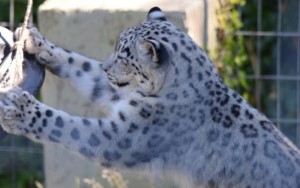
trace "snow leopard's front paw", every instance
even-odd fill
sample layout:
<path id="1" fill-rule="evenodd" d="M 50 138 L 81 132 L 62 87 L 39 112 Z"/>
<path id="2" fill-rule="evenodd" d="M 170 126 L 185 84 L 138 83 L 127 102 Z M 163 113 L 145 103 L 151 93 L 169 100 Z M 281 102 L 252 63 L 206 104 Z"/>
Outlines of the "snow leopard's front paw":
<path id="1" fill-rule="evenodd" d="M 31 54 L 38 54 L 42 52 L 45 48 L 47 44 L 47 42 L 38 30 L 37 28 L 33 27 L 28 29 L 26 28 L 23 32 L 25 38 L 24 47 L 24 49 L 25 51 Z M 18 42 L 19 38 L 20 40 L 22 28 L 20 27 L 18 28 L 17 28 L 15 32 L 15 36 Z M 15 43 L 18 44 L 17 42 Z"/>
<path id="2" fill-rule="evenodd" d="M 15 88 L 7 93 L 5 97 L 0 103 L 0 123 L 4 130 L 7 132 L 15 134 L 25 134 L 30 132 L 33 127 L 32 126 L 34 121 L 36 121 L 34 115 L 35 117 L 34 111 L 38 108 L 39 102 L 30 94 L 29 93 L 18 88 Z"/>

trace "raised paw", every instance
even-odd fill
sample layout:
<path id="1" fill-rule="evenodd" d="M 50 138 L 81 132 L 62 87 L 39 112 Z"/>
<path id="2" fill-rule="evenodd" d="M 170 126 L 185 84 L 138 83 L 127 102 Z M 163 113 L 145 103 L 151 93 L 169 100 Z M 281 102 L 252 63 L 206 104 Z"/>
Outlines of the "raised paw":
<path id="1" fill-rule="evenodd" d="M 25 106 L 27 108 L 33 105 L 35 105 L 34 104 L 36 100 L 31 94 L 26 91 L 18 90 L 13 90 L 9 92 L 8 92 L 4 101 L 8 103 L 13 105 L 19 109 L 23 111 Z"/>
<path id="2" fill-rule="evenodd" d="M 47 42 L 46 41 L 41 34 L 37 29 L 37 28 L 32 27 L 34 28 L 25 29 L 23 32 L 25 39 L 24 50 L 31 54 L 39 54 L 45 47 Z M 19 40 L 21 36 L 22 28 L 20 27 L 16 29 L 15 34 L 17 41 Z M 18 44 L 18 42 L 14 43 L 17 44 Z"/>
<path id="3" fill-rule="evenodd" d="M 22 112 L 16 108 L 8 105 L 3 102 L 1 102 L 0 105 L 0 123 L 3 129 L 7 132 L 17 134 L 21 134 L 21 130 L 18 129 L 19 122 L 21 121 L 22 116 Z"/>
<path id="4" fill-rule="evenodd" d="M 13 107 L 9 106 L 3 106 L 4 116 L 3 118 L 6 120 L 20 120 L 22 116 L 22 112 L 19 110 Z"/>
<path id="5" fill-rule="evenodd" d="M 5 97 L 0 103 L 0 123 L 4 130 L 5 130 L 10 133 L 16 134 L 20 134 L 24 133 L 24 130 L 26 130 L 26 126 L 30 125 L 31 120 L 32 122 L 33 110 L 38 106 L 38 102 L 32 95 L 25 91 L 23 91 L 19 89 L 13 89 L 7 93 Z"/>

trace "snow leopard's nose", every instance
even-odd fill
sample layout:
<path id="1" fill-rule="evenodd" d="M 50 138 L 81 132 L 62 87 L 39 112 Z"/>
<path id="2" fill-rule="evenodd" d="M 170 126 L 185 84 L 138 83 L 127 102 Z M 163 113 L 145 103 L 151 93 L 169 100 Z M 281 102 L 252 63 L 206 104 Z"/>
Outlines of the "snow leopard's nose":
<path id="1" fill-rule="evenodd" d="M 115 53 L 111 53 L 106 59 L 103 63 L 103 70 L 106 72 L 111 68 L 115 58 Z"/>

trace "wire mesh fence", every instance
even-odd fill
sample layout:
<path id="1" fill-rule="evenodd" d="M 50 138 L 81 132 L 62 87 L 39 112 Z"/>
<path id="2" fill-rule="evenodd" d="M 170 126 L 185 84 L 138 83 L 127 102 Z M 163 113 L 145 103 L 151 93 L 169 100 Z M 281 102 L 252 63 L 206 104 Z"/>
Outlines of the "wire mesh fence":
<path id="1" fill-rule="evenodd" d="M 242 30 L 235 33 L 235 35 L 243 36 L 245 38 L 252 41 L 253 47 L 253 53 L 255 61 L 253 69 L 246 74 L 245 79 L 255 82 L 252 92 L 256 99 L 255 106 L 262 111 L 293 141 L 300 147 L 300 1 L 295 0 L 293 1 L 279 0 L 273 1 L 270 5 L 270 2 L 265 0 L 255 0 L 256 7 L 251 13 L 256 19 L 256 26 L 251 30 Z M 271 10 L 269 16 L 263 11 Z"/>

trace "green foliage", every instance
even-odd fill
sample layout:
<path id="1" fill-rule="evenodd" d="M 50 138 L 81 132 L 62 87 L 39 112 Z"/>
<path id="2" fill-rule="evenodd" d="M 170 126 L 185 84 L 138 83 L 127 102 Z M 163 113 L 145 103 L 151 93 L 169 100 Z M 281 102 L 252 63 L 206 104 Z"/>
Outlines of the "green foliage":
<path id="1" fill-rule="evenodd" d="M 251 104 L 255 105 L 257 101 L 261 101 L 262 104 L 261 109 L 273 117 L 275 116 L 274 108 L 270 107 L 275 103 L 276 98 L 274 98 L 274 84 L 248 79 L 244 76 L 251 75 L 276 75 L 276 52 L 276 48 L 277 42 L 275 37 L 268 37 L 246 36 L 236 35 L 235 33 L 240 30 L 249 31 L 277 31 L 278 3 L 276 0 L 272 5 L 267 1 L 262 1 L 261 21 L 260 28 L 258 28 L 258 11 L 257 0 L 224 0 L 220 2 L 220 7 L 217 11 L 218 24 L 217 35 L 218 45 L 213 55 L 214 59 L 221 75 L 222 75 L 225 82 L 231 87 L 239 91 Z M 286 6 L 287 2 L 281 5 L 287 9 L 282 10 L 284 26 L 290 30 L 291 26 L 297 24 L 290 24 L 288 20 L 298 20 L 296 19 L 285 19 L 284 14 L 289 7 L 298 7 L 295 5 Z M 256 87 L 264 94 L 260 98 L 256 98 L 254 88 Z M 283 67 L 287 71 L 291 71 L 290 66 L 284 66 L 288 63 L 281 63 Z M 259 67 L 256 63 L 259 58 Z M 295 10 L 288 10 L 292 12 L 298 12 Z"/>
<path id="2" fill-rule="evenodd" d="M 246 73 L 246 68 L 248 65 L 248 58 L 245 46 L 245 40 L 243 36 L 234 35 L 234 31 L 235 32 L 242 28 L 243 24 L 240 18 L 240 14 L 238 8 L 245 5 L 245 0 L 225 0 L 220 2 L 220 8 L 216 12 L 218 21 L 217 36 L 218 45 L 216 51 L 212 55 L 221 75 L 222 75 L 225 82 L 231 87 L 240 91 L 245 98 L 249 100 L 251 99 L 248 92 L 250 89 L 249 84 L 245 77 Z"/>
<path id="3" fill-rule="evenodd" d="M 298 37 L 282 37 L 276 36 L 276 32 L 299 32 L 299 11 L 298 1 L 281 1 L 277 0 L 272 3 L 268 1 L 261 1 L 261 10 L 258 10 L 259 0 L 219 0 L 220 7 L 217 11 L 218 21 L 217 35 L 218 45 L 213 55 L 215 61 L 219 71 L 228 85 L 240 93 L 253 105 L 260 104 L 259 109 L 272 119 L 284 119 L 297 120 L 297 97 L 297 81 L 295 77 L 298 73 L 296 67 L 299 54 Z M 274 122 L 280 126 L 283 132 L 295 142 L 297 136 L 296 123 L 290 123 Z M 254 34 L 256 31 L 269 32 L 273 32 L 274 36 L 236 35 L 236 31 L 252 31 Z M 253 76 L 257 75 L 262 76 L 268 76 L 269 78 L 262 79 L 246 78 L 246 76 Z M 276 80 L 281 76 L 287 76 L 293 78 L 289 80 Z"/>
<path id="4" fill-rule="evenodd" d="M 2 147 L 7 148 L 7 151 L 0 151 L 0 187 L 3 188 L 9 188 L 13 187 L 18 188 L 30 188 L 35 187 L 33 182 L 38 181 L 43 182 L 44 175 L 43 174 L 43 162 L 42 145 L 34 143 L 28 139 L 24 137 L 10 135 L 6 135 L 5 137 L 0 140 L 0 144 Z M 11 145 L 22 150 L 17 151 L 13 151 L 9 149 Z M 34 151 L 34 152 L 27 151 L 29 150 Z"/>
<path id="5" fill-rule="evenodd" d="M 15 26 L 23 22 L 25 13 L 26 11 L 27 4 L 27 0 L 14 0 L 14 20 Z M 7 22 L 9 21 L 10 1 L 11 0 L 1 0 L 0 3 L 0 22 Z M 38 6 L 45 0 L 34 0 L 33 3 L 32 16 L 33 14 L 33 22 L 36 23 L 37 19 L 37 14 Z"/>

